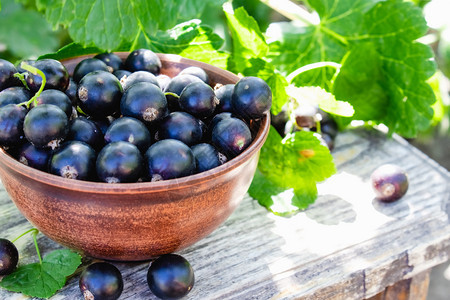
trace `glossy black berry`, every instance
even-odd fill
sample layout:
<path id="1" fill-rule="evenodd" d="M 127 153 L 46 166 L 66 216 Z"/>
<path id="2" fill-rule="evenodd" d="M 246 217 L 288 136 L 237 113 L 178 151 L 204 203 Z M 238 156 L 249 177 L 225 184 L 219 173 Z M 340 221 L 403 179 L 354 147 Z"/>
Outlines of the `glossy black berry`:
<path id="1" fill-rule="evenodd" d="M 120 81 L 121 79 L 121 82 L 125 80 L 126 80 L 127 77 L 132 74 L 132 72 L 125 70 L 120 69 L 115 71 L 114 70 L 113 75 L 115 75 Z"/>
<path id="2" fill-rule="evenodd" d="M 207 73 L 201 68 L 200 67 L 190 66 L 192 67 L 188 67 L 182 70 L 178 75 L 182 75 L 187 74 L 195 76 L 201 79 L 204 83 L 208 84 L 209 82 L 209 77 Z"/>
<path id="3" fill-rule="evenodd" d="M 336 138 L 336 137 L 338 133 L 338 126 L 336 122 L 332 119 L 330 119 L 324 122 L 320 122 L 320 127 L 321 133 L 324 133 L 330 135 L 333 139 Z"/>
<path id="4" fill-rule="evenodd" d="M 270 110 L 272 102 L 272 94 L 269 87 L 265 81 L 257 77 L 244 77 L 236 83 L 232 96 L 232 108 L 235 113 L 247 119 L 255 119 L 263 117 Z"/>
<path id="5" fill-rule="evenodd" d="M 225 112 L 232 112 L 232 106 L 231 104 L 232 94 L 234 90 L 234 84 L 227 84 L 222 86 L 215 90 L 215 93 L 218 100 L 219 100 L 217 105 L 216 106 L 216 113 Z"/>
<path id="6" fill-rule="evenodd" d="M 189 114 L 185 112 L 172 112 L 166 117 L 161 121 L 158 127 L 158 140 L 169 139 L 174 139 L 179 140 L 189 146 L 199 143 L 203 137 L 203 133 L 202 122 L 196 118 Z"/>
<path id="7" fill-rule="evenodd" d="M 194 272 L 189 262 L 182 256 L 175 254 L 166 254 L 159 257 L 151 263 L 147 273 L 147 282 L 151 291 L 160 299 L 179 299 L 186 295 L 192 290 L 195 280 Z"/>
<path id="8" fill-rule="evenodd" d="M 203 119 L 210 116 L 214 113 L 216 106 L 219 100 L 217 99 L 213 90 L 210 86 L 203 82 L 196 82 L 188 85 L 184 88 L 180 95 L 179 102 L 180 108 L 198 118 Z"/>
<path id="9" fill-rule="evenodd" d="M 198 77 L 188 74 L 180 75 L 173 77 L 166 87 L 164 91 L 166 93 L 171 93 L 166 95 L 168 103 L 169 110 L 172 111 L 180 110 L 179 102 L 178 100 L 181 93 L 186 86 L 192 83 L 197 82 L 203 82 Z M 177 96 L 170 95 L 174 94 Z"/>
<path id="10" fill-rule="evenodd" d="M 18 104 L 26 102 L 32 97 L 32 95 L 30 91 L 23 87 L 13 86 L 15 87 L 11 87 L 7 88 L 0 92 L 0 107 L 6 106 L 8 104 Z"/>
<path id="11" fill-rule="evenodd" d="M 94 121 L 90 120 L 82 116 L 78 116 L 80 117 L 75 118 L 70 121 L 70 127 L 69 132 L 67 136 L 67 140 L 79 141 L 84 142 L 88 144 L 95 150 L 99 150 L 103 147 L 104 143 L 104 137 L 102 132 L 98 125 Z"/>
<path id="12" fill-rule="evenodd" d="M 77 92 L 78 86 L 72 78 L 69 79 L 69 84 L 65 92 L 65 93 L 69 98 L 71 101 L 73 106 L 79 105 L 78 104 Z"/>
<path id="13" fill-rule="evenodd" d="M 296 124 L 299 129 L 304 128 L 310 128 L 316 127 L 316 123 L 320 121 L 320 117 L 319 110 L 318 106 L 315 104 L 311 104 L 306 102 L 302 102 L 293 112 L 293 119 L 295 119 Z"/>
<path id="14" fill-rule="evenodd" d="M 74 69 L 72 79 L 77 83 L 79 83 L 82 78 L 89 73 L 95 71 L 105 71 L 111 73 L 109 68 L 108 67 L 102 60 L 95 58 L 86 58 L 79 62 Z"/>
<path id="15" fill-rule="evenodd" d="M 144 160 L 138 148 L 134 145 L 130 143 L 122 141 L 108 143 L 100 152 L 97 157 L 96 166 L 97 174 L 100 180 L 109 183 L 136 182 L 142 174 Z"/>
<path id="16" fill-rule="evenodd" d="M 173 139 L 165 139 L 155 143 L 146 151 L 145 156 L 148 168 L 149 176 L 152 181 L 156 181 L 177 178 L 187 176 L 194 173 L 196 168 L 195 159 L 191 149 L 181 141 Z"/>
<path id="17" fill-rule="evenodd" d="M 57 106 L 65 112 L 68 118 L 70 118 L 72 114 L 72 103 L 68 96 L 63 92 L 59 90 L 51 89 L 47 90 L 44 90 L 36 99 L 37 105 L 48 104 L 52 104 Z"/>
<path id="18" fill-rule="evenodd" d="M 67 115 L 57 106 L 50 104 L 42 104 L 31 109 L 25 117 L 23 129 L 27 140 L 37 147 L 43 148 L 44 147 L 49 147 L 53 149 L 59 146 L 66 136 L 69 131 L 69 121 Z"/>
<path id="19" fill-rule="evenodd" d="M 252 140 L 251 132 L 249 128 L 246 123 L 241 120 L 237 118 L 227 118 L 222 120 L 215 125 L 212 131 L 212 142 L 215 147 L 221 152 L 225 154 L 228 158 L 232 158 L 236 156 L 246 149 L 250 144 Z"/>
<path id="20" fill-rule="evenodd" d="M 122 141 L 128 142 L 135 145 L 141 152 L 145 152 L 150 146 L 152 142 L 150 133 L 146 126 L 142 122 L 137 119 L 130 117 L 123 117 L 117 119 L 111 123 L 104 136 L 105 143 L 109 143 L 113 142 Z"/>
<path id="21" fill-rule="evenodd" d="M 0 146 L 13 146 L 20 145 L 24 138 L 24 121 L 26 117 L 27 111 L 23 106 L 18 106 L 14 104 L 9 104 L 0 108 Z"/>
<path id="22" fill-rule="evenodd" d="M 123 115 L 136 118 L 140 120 L 146 124 L 150 124 L 161 119 L 167 115 L 168 113 L 167 101 L 162 91 L 156 85 L 146 82 L 140 82 L 131 86 L 124 94 L 120 102 L 120 110 Z"/>
<path id="23" fill-rule="evenodd" d="M 2 59 L 0 59 L 0 91 L 1 91 L 9 87 L 17 85 L 17 80 L 14 76 L 14 75 L 17 71 L 17 70 L 14 65 L 10 62 L 6 60 Z"/>
<path id="24" fill-rule="evenodd" d="M 65 66 L 60 62 L 56 60 L 52 59 L 42 59 L 34 62 L 33 66 L 43 72 L 46 78 L 46 83 L 44 89 L 55 89 L 65 91 L 69 84 L 69 74 Z M 37 92 L 42 84 L 42 77 L 38 74 L 35 75 L 29 72 L 25 75 L 25 79 L 29 88 L 33 92 Z"/>
<path id="25" fill-rule="evenodd" d="M 113 114 L 119 110 L 123 90 L 119 80 L 111 73 L 103 71 L 94 71 L 84 76 L 78 85 L 77 96 L 80 101 L 80 108 L 86 113 L 94 117 L 105 117 Z"/>
<path id="26" fill-rule="evenodd" d="M 113 53 L 109 53 L 105 52 L 107 53 L 101 53 L 94 56 L 94 58 L 99 59 L 105 63 L 107 65 L 110 72 L 113 73 L 113 72 L 124 68 L 124 65 L 122 59 L 117 55 Z"/>
<path id="27" fill-rule="evenodd" d="M 379 167 L 372 172 L 371 177 L 371 181 L 373 189 L 378 199 L 384 202 L 391 202 L 395 201 L 399 199 L 405 195 L 408 189 L 409 182 L 407 174 L 402 168 L 396 165 L 392 164 L 384 164 Z"/>
<path id="28" fill-rule="evenodd" d="M 216 148 L 210 144 L 206 143 L 201 143 L 191 147 L 196 161 L 196 167 L 197 173 L 203 172 L 209 170 L 218 166 L 226 162 L 227 160 L 226 156 L 218 152 Z"/>
<path id="29" fill-rule="evenodd" d="M 19 257 L 19 254 L 17 249 L 14 244 L 10 241 L 6 239 L 2 238 L 0 238 L 0 276 L 7 275 L 13 272 L 17 265 Z"/>
<path id="30" fill-rule="evenodd" d="M 53 151 L 49 148 L 38 148 L 28 142 L 27 142 L 21 146 L 18 151 L 16 156 L 18 161 L 26 165 L 39 170 L 44 171 L 48 171 L 48 163 L 50 159 Z"/>
<path id="31" fill-rule="evenodd" d="M 140 82 L 147 82 L 156 85 L 159 89 L 159 84 L 157 79 L 155 75 L 152 73 L 145 71 L 137 71 L 132 73 L 126 78 L 121 81 L 123 87 L 125 91 L 134 84 Z"/>
<path id="32" fill-rule="evenodd" d="M 79 280 L 79 286 L 82 293 L 83 293 L 84 299 L 107 300 L 114 300 L 119 298 L 123 290 L 123 279 L 120 270 L 112 264 L 104 262 L 98 262 L 88 266 L 82 273 Z"/>
<path id="33" fill-rule="evenodd" d="M 49 172 L 56 175 L 69 179 L 86 180 L 92 180 L 95 173 L 95 167 L 96 153 L 94 149 L 84 142 L 74 141 L 65 142 L 59 149 L 58 148 L 52 156 L 49 163 Z"/>
<path id="34" fill-rule="evenodd" d="M 125 63 L 125 68 L 131 72 L 140 71 L 147 71 L 152 73 L 156 75 L 159 74 L 162 65 L 160 60 L 158 56 L 152 51 L 147 49 L 139 49 L 131 52 L 127 57 Z"/>

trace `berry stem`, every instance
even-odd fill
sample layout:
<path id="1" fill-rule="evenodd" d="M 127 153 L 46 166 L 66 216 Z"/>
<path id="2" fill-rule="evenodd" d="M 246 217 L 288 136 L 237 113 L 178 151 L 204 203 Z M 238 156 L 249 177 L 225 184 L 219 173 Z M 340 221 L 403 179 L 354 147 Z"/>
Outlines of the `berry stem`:
<path id="1" fill-rule="evenodd" d="M 35 105 L 37 105 L 37 97 L 39 97 L 42 91 L 43 91 L 46 84 L 46 77 L 44 73 L 40 70 L 30 65 L 25 62 L 22 62 L 20 67 L 26 70 L 35 75 L 39 75 L 42 79 L 42 81 L 41 85 L 39 89 L 36 93 L 29 101 L 20 104 L 18 105 L 23 105 L 24 103 L 28 109 L 32 102 Z"/>
<path id="2" fill-rule="evenodd" d="M 35 228 L 32 228 L 28 230 L 21 234 L 10 242 L 14 243 L 15 242 L 22 237 L 27 234 L 31 232 L 33 232 L 33 231 L 38 233 L 39 231 L 39 230 Z"/>
<path id="3" fill-rule="evenodd" d="M 25 235 L 29 233 L 32 233 L 32 235 L 34 242 L 37 254 L 40 264 L 42 264 L 42 257 L 41 257 L 36 237 L 39 232 L 39 230 L 35 228 L 32 228 L 28 230 L 21 234 L 17 237 L 11 241 L 13 243 Z"/>
<path id="4" fill-rule="evenodd" d="M 332 67 L 336 69 L 336 73 L 338 73 L 339 72 L 342 65 L 338 63 L 330 61 L 326 61 L 322 62 L 312 63 L 301 67 L 297 69 L 285 77 L 289 83 L 291 83 L 293 79 L 302 73 L 315 69 L 319 68 L 328 67 Z"/>

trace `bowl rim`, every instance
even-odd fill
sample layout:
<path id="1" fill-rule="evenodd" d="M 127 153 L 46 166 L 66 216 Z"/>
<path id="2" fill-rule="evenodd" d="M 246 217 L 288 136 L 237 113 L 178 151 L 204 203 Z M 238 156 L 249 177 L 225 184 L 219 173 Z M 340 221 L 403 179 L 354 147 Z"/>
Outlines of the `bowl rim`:
<path id="1" fill-rule="evenodd" d="M 238 167 L 247 161 L 260 150 L 268 135 L 270 126 L 270 113 L 267 112 L 264 117 L 256 121 L 260 124 L 256 135 L 251 143 L 242 153 L 219 166 L 209 170 L 195 174 L 179 178 L 165 180 L 153 182 L 117 183 L 109 183 L 69 179 L 39 170 L 28 166 L 15 159 L 2 148 L 0 148 L 0 164 L 4 164 L 9 168 L 25 177 L 43 184 L 80 192 L 99 194 L 99 193 L 106 194 L 114 193 L 119 194 L 137 194 L 161 191 L 170 191 L 185 188 L 196 185 L 203 182 L 210 181 L 229 172 Z M 177 58 L 177 62 L 191 63 L 208 66 L 208 69 L 212 69 L 221 73 L 225 72 L 229 73 L 238 78 L 236 75 L 226 70 L 201 62 L 185 58 L 178 55 L 170 54 L 161 54 L 161 57 Z M 84 55 L 73 58 L 88 57 L 92 55 Z M 67 59 L 61 61 L 67 61 Z"/>

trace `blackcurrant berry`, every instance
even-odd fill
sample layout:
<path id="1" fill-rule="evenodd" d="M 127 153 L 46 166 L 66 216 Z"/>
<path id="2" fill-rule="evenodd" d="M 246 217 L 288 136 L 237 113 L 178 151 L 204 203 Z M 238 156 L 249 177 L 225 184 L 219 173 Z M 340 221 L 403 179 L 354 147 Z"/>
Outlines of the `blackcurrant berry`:
<path id="1" fill-rule="evenodd" d="M 215 90 L 215 94 L 219 102 L 216 106 L 216 113 L 227 112 L 232 112 L 232 106 L 231 104 L 232 94 L 234 90 L 234 84 L 227 84 L 222 86 Z"/>
<path id="2" fill-rule="evenodd" d="M 164 139 L 153 144 L 145 153 L 145 158 L 147 162 L 149 175 L 152 181 L 156 181 L 182 177 L 190 175 L 194 173 L 196 168 L 194 155 L 189 147 L 181 141 L 173 139 Z"/>
<path id="3" fill-rule="evenodd" d="M 77 83 L 79 83 L 82 78 L 89 73 L 95 71 L 105 71 L 111 73 L 109 68 L 108 67 L 104 62 L 99 59 L 95 58 L 86 58 L 79 62 L 76 66 L 73 72 L 72 79 Z"/>
<path id="4" fill-rule="evenodd" d="M 63 92 L 59 90 L 52 89 L 48 89 L 48 90 L 41 91 L 43 92 L 36 98 L 37 105 L 48 104 L 52 104 L 57 106 L 66 113 L 67 117 L 70 118 L 72 114 L 72 103 L 68 96 Z"/>
<path id="5" fill-rule="evenodd" d="M 179 102 L 178 100 L 181 93 L 186 86 L 191 83 L 196 82 L 203 82 L 198 77 L 188 74 L 183 75 L 178 75 L 172 78 L 170 82 L 167 85 L 164 91 L 166 93 L 170 93 L 178 96 L 176 97 L 172 95 L 168 94 L 166 96 L 168 102 L 169 110 L 172 111 L 180 110 Z"/>
<path id="6" fill-rule="evenodd" d="M 102 53 L 95 55 L 94 58 L 99 59 L 105 63 L 107 65 L 110 72 L 113 73 L 113 72 L 124 68 L 124 65 L 122 59 L 117 55 L 113 53 Z"/>
<path id="7" fill-rule="evenodd" d="M 390 164 L 384 164 L 379 167 L 372 172 L 371 177 L 371 183 L 377 198 L 384 202 L 392 202 L 397 200 L 404 196 L 407 191 L 409 183 L 407 173 L 400 167 L 396 165 Z"/>
<path id="8" fill-rule="evenodd" d="M 147 282 L 150 289 L 158 298 L 165 299 L 179 299 L 186 295 L 192 290 L 195 280 L 194 272 L 189 262 L 182 256 L 175 254 L 166 254 L 159 257 L 151 263 L 147 273 Z"/>
<path id="9" fill-rule="evenodd" d="M 55 89 L 65 91 L 69 84 L 69 74 L 65 66 L 60 62 L 56 60 L 52 59 L 42 59 L 34 62 L 33 66 L 43 72 L 46 78 L 46 83 L 44 89 Z M 33 74 L 29 72 L 25 75 L 25 79 L 29 88 L 33 92 L 37 92 L 42 84 L 42 77 L 38 74 Z"/>
<path id="10" fill-rule="evenodd" d="M 121 82 L 126 80 L 127 77 L 131 74 L 132 74 L 132 72 L 125 70 L 120 69 L 115 71 L 114 70 L 113 75 L 115 75 Z"/>
<path id="11" fill-rule="evenodd" d="M 185 112 L 172 112 L 166 117 L 161 121 L 158 127 L 158 140 L 167 139 L 174 139 L 179 140 L 186 144 L 186 145 L 191 146 L 198 143 L 202 140 L 203 134 L 202 122 L 196 118 L 189 114 Z"/>
<path id="12" fill-rule="evenodd" d="M 0 91 L 1 91 L 9 87 L 17 85 L 17 80 L 14 76 L 14 75 L 17 71 L 17 70 L 14 65 L 10 62 L 6 60 L 2 59 L 0 59 Z"/>
<path id="13" fill-rule="evenodd" d="M 0 108 L 0 145 L 5 146 L 13 146 L 20 145 L 24 138 L 24 121 L 26 117 L 27 113 L 26 108 L 22 106 L 18 106 L 14 104 L 9 104 Z"/>
<path id="14" fill-rule="evenodd" d="M 183 90 L 180 95 L 179 102 L 180 108 L 185 111 L 198 118 L 203 119 L 210 116 L 214 113 L 216 106 L 219 100 L 217 99 L 213 90 L 210 86 L 203 82 L 199 82 L 195 83 L 192 83 L 186 86 Z"/>
<path id="15" fill-rule="evenodd" d="M 225 154 L 230 159 L 236 156 L 246 149 L 250 144 L 252 140 L 251 132 L 249 128 L 246 123 L 239 119 L 231 117 L 232 118 L 226 118 L 222 120 L 215 125 L 212 130 L 212 142 L 215 147 L 221 152 Z"/>
<path id="16" fill-rule="evenodd" d="M 225 163 L 227 160 L 226 156 L 217 151 L 215 147 L 210 144 L 206 143 L 201 143 L 190 147 L 193 153 L 196 161 L 196 169 L 198 173 L 209 170 Z"/>
<path id="17" fill-rule="evenodd" d="M 77 90 L 78 86 L 72 78 L 69 79 L 69 84 L 65 92 L 65 93 L 69 98 L 71 101 L 73 106 L 77 106 L 78 105 Z"/>
<path id="18" fill-rule="evenodd" d="M 69 130 L 69 122 L 66 114 L 58 107 L 52 104 L 42 104 L 31 109 L 25 117 L 23 128 L 27 140 L 37 147 L 41 148 L 46 147 L 54 148 L 59 147 L 60 143 L 64 140 Z"/>
<path id="19" fill-rule="evenodd" d="M 26 88 L 22 87 L 14 86 L 15 87 L 11 87 L 7 88 L 0 92 L 0 107 L 4 106 L 8 104 L 18 104 L 26 102 L 32 97 L 32 94 Z"/>
<path id="20" fill-rule="evenodd" d="M 159 74 L 162 65 L 160 60 L 158 56 L 152 51 L 147 49 L 138 49 L 133 51 L 128 55 L 126 59 L 125 64 L 126 69 L 132 72 L 139 71 L 147 71 L 152 73 L 156 75 Z"/>
<path id="21" fill-rule="evenodd" d="M 146 124 L 150 124 L 163 118 L 168 114 L 167 101 L 162 91 L 156 85 L 146 82 L 140 82 L 131 86 L 124 94 L 120 102 L 120 110 L 123 115 L 136 118 L 140 120 Z"/>
<path id="22" fill-rule="evenodd" d="M 142 174 L 143 165 L 144 161 L 140 151 L 136 146 L 130 143 L 122 141 L 108 143 L 100 152 L 97 157 L 96 166 L 97 174 L 100 180 L 109 183 L 136 182 Z"/>
<path id="23" fill-rule="evenodd" d="M 317 122 L 320 121 L 319 109 L 317 105 L 308 103 L 306 102 L 302 102 L 293 112 L 293 119 L 295 119 L 296 124 L 300 129 L 303 128 L 307 128 L 311 129 L 311 128 L 315 127 Z"/>
<path id="24" fill-rule="evenodd" d="M 80 117 L 75 118 L 70 121 L 70 127 L 69 132 L 67 136 L 67 140 L 79 141 L 84 142 L 88 144 L 95 150 L 99 150 L 103 147 L 104 143 L 104 139 L 102 131 L 94 121 L 90 120 L 82 116 L 78 116 Z"/>
<path id="25" fill-rule="evenodd" d="M 7 275 L 13 272 L 17 265 L 19 257 L 19 254 L 17 249 L 14 244 L 10 241 L 6 239 L 2 238 L 0 238 L 0 276 L 5 275 Z"/>
<path id="26" fill-rule="evenodd" d="M 63 144 L 52 156 L 49 163 L 49 172 L 56 175 L 69 179 L 86 180 L 91 180 L 95 173 L 95 166 L 96 154 L 94 149 L 84 142 L 76 141 L 70 141 Z"/>
<path id="27" fill-rule="evenodd" d="M 123 290 L 123 279 L 120 270 L 112 264 L 104 262 L 98 262 L 88 266 L 80 275 L 79 284 L 80 289 L 84 296 L 84 299 L 89 300 L 93 299 L 98 300 L 114 300 L 119 298 Z"/>
<path id="28" fill-rule="evenodd" d="M 269 112 L 272 104 L 272 94 L 269 87 L 265 81 L 257 77 L 250 77 L 242 77 L 236 84 L 232 96 L 232 108 L 235 113 L 247 119 L 255 119 L 263 117 L 265 113 Z"/>
<path id="29" fill-rule="evenodd" d="M 137 71 L 132 73 L 127 77 L 127 78 L 121 81 L 124 91 L 125 91 L 134 84 L 140 82 L 147 82 L 156 85 L 159 89 L 159 84 L 155 75 L 152 73 L 145 71 Z"/>
<path id="30" fill-rule="evenodd" d="M 80 102 L 80 108 L 86 113 L 94 117 L 105 117 L 113 114 L 119 110 L 123 90 L 119 80 L 111 73 L 103 71 L 96 71 L 89 73 L 83 77 L 78 86 L 77 95 Z"/>
<path id="31" fill-rule="evenodd" d="M 195 76 L 201 79 L 204 83 L 208 84 L 209 82 L 209 77 L 207 73 L 201 68 L 200 67 L 190 66 L 192 67 L 188 67 L 182 70 L 178 75 L 182 75 L 187 74 Z"/>
<path id="32" fill-rule="evenodd" d="M 137 119 L 130 117 L 122 117 L 113 121 L 106 132 L 104 136 L 105 143 L 109 143 L 113 142 L 122 141 L 128 142 L 135 145 L 141 152 L 145 152 L 150 146 L 152 142 L 150 133 L 146 126 L 142 122 Z"/>
<path id="33" fill-rule="evenodd" d="M 27 142 L 21 146 L 17 152 L 16 156 L 18 161 L 26 165 L 39 170 L 47 172 L 48 170 L 48 164 L 50 157 L 51 159 L 52 151 L 50 148 L 38 148 L 28 142 Z"/>

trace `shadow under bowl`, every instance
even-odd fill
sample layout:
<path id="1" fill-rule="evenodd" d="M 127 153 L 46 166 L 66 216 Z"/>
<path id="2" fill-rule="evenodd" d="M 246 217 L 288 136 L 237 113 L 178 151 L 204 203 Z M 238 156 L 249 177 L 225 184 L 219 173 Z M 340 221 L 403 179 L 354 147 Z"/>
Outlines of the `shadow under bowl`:
<path id="1" fill-rule="evenodd" d="M 51 239 L 82 254 L 103 259 L 126 261 L 137 261 L 146 260 L 167 253 L 178 251 L 191 245 L 208 235 L 223 223 L 238 206 L 249 187 L 255 172 L 259 156 L 259 151 L 267 137 L 270 125 L 270 115 L 266 116 L 260 120 L 251 123 L 251 128 L 255 135 L 251 145 L 239 155 L 222 165 L 208 171 L 186 177 L 156 182 L 124 183 L 111 184 L 67 179 L 34 169 L 19 162 L 4 151 L 0 149 L 0 179 L 15 205 L 30 223 Z M 203 68 L 209 75 L 212 87 L 217 83 L 225 84 L 237 82 L 239 78 L 232 73 L 204 63 L 183 58 L 176 55 L 159 54 L 162 64 L 161 73 L 172 77 L 188 66 L 197 66 Z M 78 62 L 91 55 L 79 57 L 63 61 L 70 73 Z M 129 53 L 117 53 L 123 60 Z"/>

